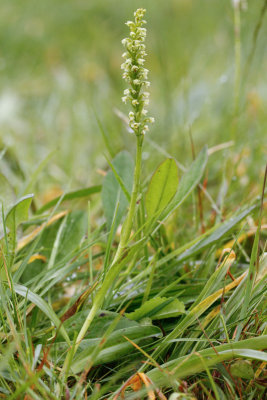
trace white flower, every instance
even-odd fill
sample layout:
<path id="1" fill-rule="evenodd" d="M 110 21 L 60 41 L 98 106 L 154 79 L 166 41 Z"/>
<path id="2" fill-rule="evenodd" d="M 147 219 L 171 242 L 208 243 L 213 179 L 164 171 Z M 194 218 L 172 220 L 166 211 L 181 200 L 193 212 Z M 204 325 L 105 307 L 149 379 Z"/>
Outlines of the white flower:
<path id="1" fill-rule="evenodd" d="M 131 69 L 132 72 L 137 72 L 139 68 L 138 66 L 134 65 L 133 65 Z"/>
<path id="2" fill-rule="evenodd" d="M 138 60 L 137 58 L 137 62 L 139 65 L 143 65 L 145 61 L 143 58 L 139 58 Z"/>
<path id="3" fill-rule="evenodd" d="M 136 123 L 134 123 L 130 126 L 135 130 L 139 128 L 140 127 L 140 123 L 134 122 Z"/>
<path id="4" fill-rule="evenodd" d="M 149 129 L 148 125 L 144 125 L 142 130 L 142 134 L 147 134 L 145 133 L 149 131 Z"/>
<path id="5" fill-rule="evenodd" d="M 144 89 L 150 87 L 150 83 L 148 80 L 148 70 L 144 67 L 146 54 L 145 45 L 146 29 L 142 26 L 147 22 L 142 19 L 145 13 L 145 10 L 141 8 L 134 13 L 135 18 L 134 21 L 127 21 L 126 24 L 130 29 L 130 37 L 123 39 L 122 42 L 126 49 L 122 56 L 125 60 L 121 67 L 124 71 L 122 76 L 125 81 L 129 83 L 130 87 L 124 90 L 124 97 L 121 98 L 124 103 L 130 102 L 134 110 L 129 112 L 129 127 L 136 135 L 145 134 L 149 129 L 147 123 L 153 123 L 155 118 L 145 116 L 149 113 L 145 106 L 149 105 L 149 92 Z"/>
<path id="6" fill-rule="evenodd" d="M 141 37 L 145 37 L 146 35 L 146 28 L 139 28 L 141 27 L 137 28 L 137 32 Z"/>
<path id="7" fill-rule="evenodd" d="M 127 21 L 125 24 L 130 28 L 134 27 L 134 22 L 130 21 Z"/>
<path id="8" fill-rule="evenodd" d="M 125 39 L 122 39 L 121 43 L 125 46 L 128 44 L 129 40 L 128 38 L 123 38 Z"/>

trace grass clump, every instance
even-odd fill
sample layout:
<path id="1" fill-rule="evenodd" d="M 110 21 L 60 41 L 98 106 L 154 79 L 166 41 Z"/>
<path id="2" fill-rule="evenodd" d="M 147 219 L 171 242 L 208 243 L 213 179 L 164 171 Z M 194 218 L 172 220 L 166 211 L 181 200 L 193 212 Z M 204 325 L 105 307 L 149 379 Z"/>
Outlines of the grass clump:
<path id="1" fill-rule="evenodd" d="M 124 48 L 123 77 L 129 86 L 124 92 L 123 101 L 132 106 L 126 121 L 128 131 L 135 135 L 136 155 L 134 162 L 129 152 L 120 152 L 112 161 L 108 160 L 110 168 L 101 185 L 63 193 L 38 208 L 28 190 L 33 187 L 44 162 L 26 183 L 18 200 L 14 199 L 14 189 L 3 173 L 0 177 L 2 189 L 1 239 L 0 333 L 1 337 L 0 394 L 2 398 L 19 399 L 149 398 L 192 399 L 264 399 L 264 381 L 267 358 L 265 352 L 267 335 L 264 316 L 266 305 L 266 273 L 267 261 L 264 240 L 265 230 L 264 201 L 266 178 L 265 172 L 262 195 L 225 214 L 213 199 L 204 178 L 209 155 L 218 149 L 204 147 L 196 156 L 192 140 L 194 160 L 188 168 L 181 167 L 175 158 L 168 155 L 146 181 L 142 176 L 143 145 L 148 126 L 155 119 L 148 116 L 148 71 L 144 66 L 146 53 L 144 9 L 138 9 L 134 15 L 134 21 L 127 21 L 131 36 L 123 41 Z M 87 199 L 92 196 L 88 207 L 74 208 L 73 200 Z M 206 218 L 203 209 L 203 197 L 209 201 L 211 218 Z M 186 229 L 187 222 L 192 225 L 192 213 L 195 213 L 196 227 Z M 97 194 L 102 192 L 102 210 Z M 179 225 L 179 212 L 182 216 L 184 227 Z M 179 176 L 178 166 L 185 171 Z"/>

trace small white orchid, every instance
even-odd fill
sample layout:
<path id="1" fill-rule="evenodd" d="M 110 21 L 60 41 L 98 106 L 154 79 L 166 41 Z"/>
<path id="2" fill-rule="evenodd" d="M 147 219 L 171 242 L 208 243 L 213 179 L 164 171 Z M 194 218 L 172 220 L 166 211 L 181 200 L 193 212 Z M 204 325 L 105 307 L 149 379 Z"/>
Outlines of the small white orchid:
<path id="1" fill-rule="evenodd" d="M 146 9 L 139 8 L 134 14 L 134 21 L 127 21 L 126 24 L 130 30 L 130 37 L 122 40 L 122 43 L 126 50 L 122 56 L 125 60 L 121 66 L 123 73 L 123 79 L 130 84 L 130 88 L 124 90 L 124 95 L 121 100 L 125 103 L 129 102 L 132 106 L 134 110 L 129 112 L 129 125 L 137 136 L 145 134 L 149 129 L 147 123 L 153 123 L 155 119 L 151 117 L 145 118 L 148 112 L 144 107 L 149 104 L 149 92 L 142 90 L 149 87 L 150 83 L 148 80 L 148 70 L 144 68 L 146 52 L 144 43 L 146 35 L 146 29 L 142 27 L 147 22 L 143 19 Z"/>

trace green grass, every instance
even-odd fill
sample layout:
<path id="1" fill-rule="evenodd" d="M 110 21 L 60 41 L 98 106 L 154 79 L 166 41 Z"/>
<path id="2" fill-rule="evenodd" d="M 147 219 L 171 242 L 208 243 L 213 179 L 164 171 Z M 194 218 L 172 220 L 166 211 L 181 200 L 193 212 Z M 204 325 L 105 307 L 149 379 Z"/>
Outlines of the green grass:
<path id="1" fill-rule="evenodd" d="M 124 391 L 127 399 L 154 397 L 176 399 L 263 399 L 265 387 L 267 334 L 266 327 L 266 192 L 264 178 L 266 158 L 266 85 L 263 78 L 266 70 L 266 1 L 248 2 L 248 9 L 234 12 L 230 1 L 148 0 L 132 2 L 111 0 L 73 1 L 68 0 L 11 2 L 2 0 L 0 20 L 0 88 L 0 198 L 2 206 L 0 221 L 0 399 L 86 399 L 123 398 Z M 138 6 L 147 8 L 147 66 L 151 83 L 151 103 L 149 113 L 156 118 L 134 163 L 135 137 L 127 132 L 124 117 L 128 108 L 120 102 L 125 86 L 121 78 L 121 40 L 128 33 L 124 23 Z"/>

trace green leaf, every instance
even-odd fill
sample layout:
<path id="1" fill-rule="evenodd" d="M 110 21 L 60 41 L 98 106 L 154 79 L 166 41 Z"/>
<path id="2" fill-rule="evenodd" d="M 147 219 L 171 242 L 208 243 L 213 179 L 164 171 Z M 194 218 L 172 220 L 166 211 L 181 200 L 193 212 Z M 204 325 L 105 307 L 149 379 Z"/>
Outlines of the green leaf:
<path id="1" fill-rule="evenodd" d="M 266 335 L 262 335 L 254 338 L 217 346 L 200 351 L 197 353 L 192 353 L 168 362 L 162 365 L 160 369 L 156 368 L 153 369 L 147 373 L 148 377 L 159 385 L 163 384 L 167 386 L 173 382 L 172 380 L 168 381 L 168 376 L 171 372 L 172 377 L 176 379 L 183 379 L 188 376 L 193 375 L 205 370 L 207 367 L 211 367 L 226 360 L 230 360 L 237 357 L 251 358 L 263 361 L 267 361 L 267 355 L 260 351 L 255 351 L 265 349 L 267 337 Z M 163 371 L 168 371 L 168 374 L 164 374 Z"/>
<path id="2" fill-rule="evenodd" d="M 160 213 L 169 203 L 174 196 L 177 190 L 178 182 L 178 169 L 176 163 L 174 159 L 169 158 L 162 162 L 155 172 L 151 179 L 146 195 L 145 203 L 148 217 L 149 218 L 153 217 L 156 213 Z"/>
<path id="3" fill-rule="evenodd" d="M 0 174 L 0 189 L 1 187 L 0 194 L 0 202 L 2 202 L 4 206 L 5 210 L 6 209 L 15 201 L 15 194 L 13 189 L 7 178 L 1 173 Z"/>
<path id="4" fill-rule="evenodd" d="M 102 187 L 101 185 L 95 185 L 97 186 L 92 186 L 87 188 L 73 191 L 66 193 L 53 199 L 47 203 L 38 210 L 37 210 L 36 214 L 41 214 L 58 203 L 58 202 L 62 203 L 64 201 L 77 199 L 87 197 L 92 194 L 100 192 Z"/>
<path id="5" fill-rule="evenodd" d="M 142 306 L 131 313 L 125 314 L 129 319 L 135 320 L 139 320 L 143 318 L 148 317 L 154 320 L 169 318 L 175 317 L 184 313 L 185 311 L 184 304 L 175 298 L 163 298 L 157 297 L 149 300 L 145 302 Z"/>
<path id="6" fill-rule="evenodd" d="M 126 211 L 128 205 L 128 201 L 125 194 L 123 189 L 117 179 L 113 171 L 109 171 L 106 176 L 103 183 L 102 192 L 102 198 L 104 213 L 106 218 L 108 231 L 109 229 L 110 231 L 112 223 L 114 214 L 118 203 L 119 203 L 116 219 L 114 225 L 114 232 L 115 232 L 122 218 Z M 131 193 L 133 182 L 134 166 L 134 162 L 131 156 L 128 152 L 124 151 L 116 156 L 112 162 L 113 166 L 128 192 Z"/>
<path id="7" fill-rule="evenodd" d="M 250 362 L 246 360 L 237 360 L 237 361 L 233 363 L 230 367 L 230 371 L 232 376 L 237 377 L 244 379 L 253 379 L 254 377 L 254 371 L 252 367 Z"/>
<path id="8" fill-rule="evenodd" d="M 117 313 L 104 310 L 100 310 L 94 320 L 94 321 L 86 335 L 86 338 L 97 338 L 102 337 L 110 325 L 118 315 Z M 64 322 L 64 326 L 70 338 L 73 339 L 75 332 L 79 331 L 82 327 L 85 320 L 88 314 L 88 309 L 86 309 L 76 313 L 65 321 Z M 139 326 L 137 322 L 128 319 L 122 316 L 117 324 L 115 330 L 138 326 Z"/>
<path id="9" fill-rule="evenodd" d="M 138 324 L 138 326 L 132 327 L 128 327 L 114 331 L 107 339 L 104 349 L 102 349 L 95 360 L 94 364 L 97 365 L 114 361 L 119 360 L 124 356 L 128 356 L 132 352 L 136 351 L 133 345 L 127 341 L 126 337 L 142 347 L 150 343 L 152 338 L 158 337 L 158 338 L 162 336 L 162 332 L 158 327 L 151 325 L 144 325 Z M 95 339 L 84 339 L 81 343 L 79 349 L 82 351 L 76 355 L 71 368 L 73 373 L 80 373 L 88 363 L 88 358 L 99 343 L 101 338 Z"/>
<path id="10" fill-rule="evenodd" d="M 19 224 L 27 220 L 28 218 L 28 213 L 31 202 L 32 202 L 33 194 L 28 194 L 30 195 L 25 196 L 18 200 L 14 206 L 10 209 L 6 217 L 6 221 L 5 221 L 7 228 L 11 230 L 16 229 Z"/>
<path id="11" fill-rule="evenodd" d="M 0 238 L 2 238 L 4 233 L 2 215 L 2 205 L 3 207 L 4 213 L 10 206 L 10 205 L 14 203 L 15 199 L 15 194 L 13 189 L 7 178 L 1 173 L 0 174 L 0 189 L 1 187 L 0 194 Z"/>
<path id="12" fill-rule="evenodd" d="M 169 205 L 165 209 L 162 217 L 165 218 L 182 204 L 186 199 L 192 191 L 198 184 L 203 175 L 207 163 L 208 157 L 208 150 L 206 145 L 201 151 L 198 156 L 188 169 L 183 175 L 179 184 L 178 189 L 175 195 Z"/>
<path id="13" fill-rule="evenodd" d="M 56 327 L 56 328 L 60 328 L 60 332 L 68 344 L 69 345 L 70 345 L 70 341 L 67 333 L 65 329 L 62 325 L 60 320 L 55 313 L 51 307 L 38 295 L 30 290 L 25 286 L 18 284 L 14 284 L 14 288 L 15 292 L 33 303 L 41 310 L 46 314 L 49 319 L 53 322 Z"/>
<path id="14" fill-rule="evenodd" d="M 95 365 L 118 360 L 122 356 L 127 355 L 135 350 L 132 344 L 127 341 L 126 337 L 141 345 L 147 344 L 155 337 L 162 337 L 162 333 L 160 329 L 152 325 L 143 325 L 122 316 L 120 316 L 113 331 L 106 339 L 104 347 L 100 351 L 94 361 Z M 89 358 L 100 343 L 106 332 L 114 321 L 118 318 L 119 314 L 117 313 L 104 310 L 99 311 L 86 335 L 85 339 L 81 341 L 77 354 L 72 365 L 72 371 L 76 373 L 80 372 L 88 363 Z M 73 340 L 75 336 L 75 332 L 79 331 L 88 313 L 88 310 L 83 310 L 74 315 L 64 322 L 64 327 L 68 333 L 69 337 Z M 65 352 L 68 351 L 68 344 L 56 338 L 56 342 L 52 345 L 50 354 L 56 363 L 64 357 Z"/>

